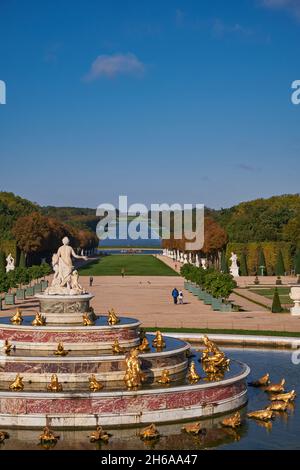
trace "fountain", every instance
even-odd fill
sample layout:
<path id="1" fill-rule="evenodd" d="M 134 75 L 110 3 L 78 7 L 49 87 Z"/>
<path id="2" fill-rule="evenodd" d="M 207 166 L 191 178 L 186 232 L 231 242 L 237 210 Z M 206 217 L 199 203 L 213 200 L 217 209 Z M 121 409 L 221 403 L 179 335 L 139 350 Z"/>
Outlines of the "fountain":
<path id="1" fill-rule="evenodd" d="M 168 422 L 212 416 L 239 409 L 247 402 L 247 390 L 246 379 L 250 370 L 246 364 L 228 359 L 208 338 L 203 339 L 206 347 L 202 362 L 191 361 L 190 346 L 187 342 L 162 335 L 159 331 L 154 335 L 144 333 L 138 320 L 126 317 L 118 317 L 113 309 L 106 315 L 95 315 L 89 303 L 93 297 L 80 286 L 77 273 L 72 266 L 72 257 L 77 257 L 65 238 L 57 254 L 53 256 L 54 277 L 51 285 L 45 292 L 35 295 L 39 301 L 41 322 L 34 321 L 38 316 L 24 316 L 21 323 L 12 323 L 9 318 L 0 318 L 0 427 L 45 428 L 94 428 L 99 425 L 122 426 Z M 22 386 L 16 387 L 11 384 L 19 384 L 21 378 Z M 12 345 L 8 352 L 6 345 Z"/>

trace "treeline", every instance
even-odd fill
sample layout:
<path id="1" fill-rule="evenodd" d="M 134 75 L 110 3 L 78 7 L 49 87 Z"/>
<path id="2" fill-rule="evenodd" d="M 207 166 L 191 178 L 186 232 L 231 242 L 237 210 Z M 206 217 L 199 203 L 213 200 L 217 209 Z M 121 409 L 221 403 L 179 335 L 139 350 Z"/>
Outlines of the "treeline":
<path id="1" fill-rule="evenodd" d="M 227 232 L 229 242 L 241 243 L 258 242 L 290 242 L 295 245 L 300 245 L 300 194 L 288 195 L 276 196 L 266 199 L 259 199 L 248 202 L 243 202 L 230 208 L 217 211 L 209 211 L 210 216 L 214 218 Z"/>
<path id="2" fill-rule="evenodd" d="M 61 245 L 61 241 L 64 236 L 68 236 L 72 244 L 78 251 L 82 250 L 91 250 L 98 245 L 98 239 L 94 231 L 87 222 L 92 216 L 92 209 L 88 209 L 86 214 L 84 209 L 62 208 L 62 211 L 54 208 L 43 208 L 17 196 L 12 193 L 0 192 L 0 252 L 7 255 L 10 251 L 16 259 L 16 264 L 26 265 L 39 264 L 44 257 L 50 263 L 52 253 Z"/>

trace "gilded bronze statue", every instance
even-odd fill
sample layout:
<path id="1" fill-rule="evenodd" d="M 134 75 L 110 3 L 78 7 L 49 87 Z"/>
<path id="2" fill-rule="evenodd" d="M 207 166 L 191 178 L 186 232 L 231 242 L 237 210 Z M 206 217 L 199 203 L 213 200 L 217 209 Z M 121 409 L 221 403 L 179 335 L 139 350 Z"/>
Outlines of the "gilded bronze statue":
<path id="1" fill-rule="evenodd" d="M 47 385 L 47 391 L 54 392 L 59 392 L 63 391 L 63 388 L 61 383 L 59 383 L 58 378 L 56 374 L 53 374 L 51 378 L 50 384 Z"/>
<path id="2" fill-rule="evenodd" d="M 23 377 L 21 377 L 19 373 L 16 376 L 15 380 L 9 385 L 10 390 L 15 391 L 22 391 L 24 388 Z"/>
<path id="3" fill-rule="evenodd" d="M 45 317 L 43 317 L 41 313 L 37 312 L 34 319 L 31 323 L 32 326 L 44 326 L 46 325 L 46 321 Z"/>
<path id="4" fill-rule="evenodd" d="M 192 361 L 189 367 L 188 371 L 187 378 L 190 383 L 198 383 L 201 378 L 199 374 L 197 373 L 196 369 L 196 365 L 194 361 Z"/>
<path id="5" fill-rule="evenodd" d="M 231 416 L 227 418 L 223 419 L 222 423 L 221 421 L 222 426 L 227 427 L 231 427 L 229 428 L 235 429 L 241 425 L 241 417 L 240 412 L 237 412 Z"/>
<path id="6" fill-rule="evenodd" d="M 22 313 L 20 309 L 18 308 L 17 308 L 16 312 L 10 319 L 11 323 L 15 324 L 16 325 L 21 325 L 23 321 Z"/>
<path id="7" fill-rule="evenodd" d="M 92 374 L 89 378 L 89 387 L 90 391 L 95 392 L 99 391 L 103 388 L 103 384 L 97 380 L 94 374 Z"/>
<path id="8" fill-rule="evenodd" d="M 112 307 L 112 309 L 108 311 L 108 324 L 111 325 L 115 325 L 119 323 L 120 321 L 119 317 L 116 314 L 114 309 Z"/>
<path id="9" fill-rule="evenodd" d="M 166 346 L 165 341 L 164 343 L 163 337 L 160 331 L 158 331 L 157 330 L 156 335 L 152 343 L 153 347 L 160 351 L 161 350 L 165 348 Z"/>
<path id="10" fill-rule="evenodd" d="M 141 362 L 138 357 L 139 353 L 138 348 L 132 348 L 130 352 L 126 354 L 125 363 L 126 361 L 126 372 L 124 378 L 125 383 L 128 389 L 135 389 L 139 388 L 146 379 L 145 375 L 141 369 Z"/>
<path id="11" fill-rule="evenodd" d="M 64 346 L 62 342 L 59 342 L 57 348 L 54 352 L 54 355 L 61 356 L 66 356 L 68 353 L 69 352 L 64 349 Z"/>

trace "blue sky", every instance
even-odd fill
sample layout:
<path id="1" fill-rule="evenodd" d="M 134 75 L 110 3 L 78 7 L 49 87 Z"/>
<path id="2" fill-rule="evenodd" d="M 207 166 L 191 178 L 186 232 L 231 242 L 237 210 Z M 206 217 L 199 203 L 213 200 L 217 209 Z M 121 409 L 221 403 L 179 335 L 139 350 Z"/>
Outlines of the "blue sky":
<path id="1" fill-rule="evenodd" d="M 84 206 L 94 207 L 103 202 L 116 202 L 119 193 L 128 195 L 129 202 L 154 203 L 158 202 L 203 203 L 211 207 L 226 207 L 241 201 L 278 194 L 299 192 L 300 107 L 291 104 L 291 83 L 300 77 L 298 46 L 300 39 L 300 0 L 124 0 L 97 1 L 45 0 L 0 0 L 0 79 L 7 83 L 7 104 L 0 106 L 0 189 L 12 191 L 41 204 Z"/>

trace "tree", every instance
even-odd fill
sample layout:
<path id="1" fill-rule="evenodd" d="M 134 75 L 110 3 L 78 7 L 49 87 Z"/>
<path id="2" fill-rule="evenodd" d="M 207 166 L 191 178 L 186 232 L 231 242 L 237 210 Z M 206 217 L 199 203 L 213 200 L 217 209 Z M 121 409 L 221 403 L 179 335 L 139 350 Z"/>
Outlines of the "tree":
<path id="1" fill-rule="evenodd" d="M 262 275 L 266 276 L 267 274 L 266 262 L 264 252 L 262 248 L 261 248 L 259 253 L 258 262 L 258 272 L 261 276 Z"/>
<path id="2" fill-rule="evenodd" d="M 248 276 L 248 269 L 246 253 L 244 251 L 241 256 L 240 263 L 240 272 L 241 276 Z"/>
<path id="3" fill-rule="evenodd" d="M 23 250 L 22 250 L 20 254 L 19 265 L 20 268 L 25 268 L 26 266 L 26 256 Z"/>
<path id="4" fill-rule="evenodd" d="M 280 313 L 282 312 L 282 308 L 279 295 L 278 290 L 276 287 L 274 293 L 273 297 L 272 308 L 272 310 L 271 308 L 272 313 Z"/>
<path id="5" fill-rule="evenodd" d="M 299 276 L 300 274 L 300 249 L 299 249 L 296 254 L 295 259 L 294 266 L 295 270 L 295 274 Z"/>
<path id="6" fill-rule="evenodd" d="M 227 242 L 227 233 L 216 221 L 209 217 L 205 217 L 204 226 L 204 244 L 202 250 L 205 254 L 217 255 L 219 251 L 221 251 L 225 246 Z"/>
<path id="7" fill-rule="evenodd" d="M 284 262 L 281 249 L 279 251 L 277 257 L 275 269 L 275 274 L 278 276 L 283 276 L 285 273 L 285 269 Z"/>
<path id="8" fill-rule="evenodd" d="M 221 254 L 221 271 L 222 273 L 227 274 L 229 273 L 228 265 L 226 257 L 226 254 L 224 250 L 223 250 Z"/>
<path id="9" fill-rule="evenodd" d="M 3 274 L 5 274 L 6 270 L 6 259 L 5 255 L 3 251 L 0 251 L 0 275 Z"/>

